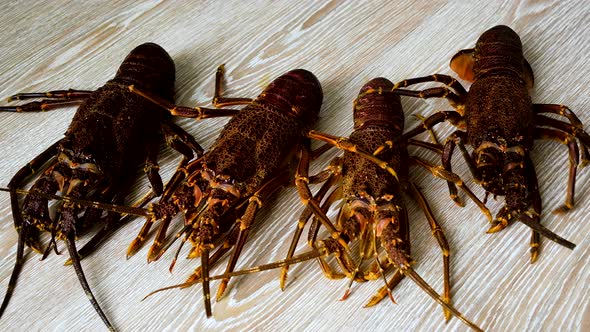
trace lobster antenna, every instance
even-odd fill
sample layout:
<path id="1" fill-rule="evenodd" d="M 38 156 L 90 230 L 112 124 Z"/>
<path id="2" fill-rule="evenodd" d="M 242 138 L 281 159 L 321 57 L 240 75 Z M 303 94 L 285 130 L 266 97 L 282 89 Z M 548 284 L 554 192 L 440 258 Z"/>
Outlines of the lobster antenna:
<path id="1" fill-rule="evenodd" d="M 565 247 L 572 250 L 577 246 L 575 244 L 569 241 L 558 235 L 542 225 L 542 224 L 532 218 L 525 213 L 523 213 L 518 216 L 518 220 L 535 231 L 542 235 L 548 239 Z M 486 233 L 494 233 L 501 229 L 499 225 L 492 226 Z"/>
<path id="2" fill-rule="evenodd" d="M 455 307 L 448 303 L 444 301 L 442 297 L 410 266 L 406 265 L 404 266 L 400 266 L 400 271 L 405 275 L 411 279 L 421 288 L 432 298 L 444 308 L 451 312 L 455 316 L 472 329 L 476 331 L 483 331 L 483 330 L 463 316 Z"/>
<path id="3" fill-rule="evenodd" d="M 78 204 L 87 207 L 92 207 L 108 211 L 138 216 L 150 217 L 151 215 L 148 209 L 133 207 L 98 202 L 65 196 L 61 196 L 42 192 L 37 190 L 33 190 L 13 189 L 0 187 L 0 191 L 26 195 L 33 195 L 48 199 L 55 199 Z"/>
<path id="4" fill-rule="evenodd" d="M 84 274 L 77 251 L 75 244 L 75 237 L 74 232 L 69 232 L 66 237 L 65 241 L 77 276 L 82 287 L 87 296 L 95 310 L 110 331 L 116 331 L 112 325 L 99 305 L 88 284 L 87 280 Z"/>
<path id="5" fill-rule="evenodd" d="M 21 229 L 18 233 L 18 244 L 17 248 L 15 264 L 13 268 L 7 289 L 4 298 L 0 307 L 0 316 L 1 318 L 6 309 L 14 291 L 18 277 L 24 263 L 24 245 L 26 234 L 25 228 L 21 228 Z"/>
<path id="6" fill-rule="evenodd" d="M 255 273 L 278 268 L 293 264 L 296 264 L 316 258 L 328 256 L 330 253 L 325 250 L 325 248 L 321 248 L 318 250 L 314 250 L 298 255 L 291 257 L 291 258 L 251 268 L 236 271 L 219 275 L 211 276 L 208 279 L 209 281 L 223 279 L 231 277 Z M 143 298 L 142 301 L 155 294 L 164 291 L 177 288 L 185 288 L 203 282 L 203 277 L 202 277 L 195 280 L 158 289 L 150 293 Z"/>

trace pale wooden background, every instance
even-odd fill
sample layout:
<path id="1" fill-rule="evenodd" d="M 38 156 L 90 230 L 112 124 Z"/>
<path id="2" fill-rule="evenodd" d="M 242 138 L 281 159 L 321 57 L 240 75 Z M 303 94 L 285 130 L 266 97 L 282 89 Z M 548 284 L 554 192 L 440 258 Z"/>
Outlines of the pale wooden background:
<path id="1" fill-rule="evenodd" d="M 569 104 L 590 130 L 589 66 L 590 42 L 590 15 L 586 1 L 455 2 L 442 0 L 424 2 L 407 0 L 394 2 L 298 1 L 258 2 L 228 1 L 148 1 L 131 3 L 127 1 L 5 1 L 0 16 L 0 97 L 23 91 L 42 91 L 61 88 L 95 89 L 112 76 L 126 54 L 137 45 L 148 40 L 161 44 L 177 62 L 177 97 L 178 103 L 207 105 L 213 93 L 213 74 L 218 64 L 227 63 L 229 93 L 235 96 L 255 96 L 270 80 L 288 70 L 299 67 L 313 71 L 323 84 L 325 97 L 318 129 L 345 136 L 352 130 L 351 104 L 362 84 L 375 76 L 385 76 L 394 81 L 436 72 L 449 73 L 448 62 L 457 49 L 472 47 L 480 33 L 497 24 L 508 24 L 522 36 L 525 53 L 535 72 L 536 84 L 532 98 L 537 102 Z M 96 255 L 82 261 L 90 284 L 108 317 L 121 331 L 200 330 L 308 330 L 350 331 L 363 330 L 443 331 L 467 330 L 456 318 L 445 325 L 441 309 L 407 279 L 394 292 L 398 305 L 384 302 L 369 310 L 361 307 L 382 283 L 357 284 L 350 299 L 339 303 L 347 281 L 326 281 L 312 262 L 292 268 L 290 282 L 284 294 L 279 290 L 278 270 L 233 280 L 227 296 L 214 306 L 214 318 L 205 319 L 200 286 L 167 292 L 140 303 L 140 299 L 151 290 L 182 281 L 199 262 L 180 260 L 172 276 L 166 271 L 172 254 L 148 266 L 145 259 L 146 248 L 130 260 L 124 258 L 125 249 L 144 221 L 137 219 L 110 239 Z M 537 143 L 533 157 L 538 170 L 545 210 L 542 221 L 549 228 L 578 244 L 574 252 L 544 240 L 539 262 L 529 265 L 528 243 L 530 231 L 518 223 L 499 234 L 486 235 L 487 222 L 471 202 L 462 210 L 448 199 L 445 184 L 419 172 L 413 177 L 426 192 L 451 244 L 454 304 L 468 317 L 488 331 L 590 331 L 590 268 L 588 264 L 590 223 L 589 170 L 579 171 L 576 210 L 558 217 L 549 212 L 563 202 L 567 178 L 567 149 L 557 143 Z M 36 255 L 29 255 L 10 305 L 0 323 L 0 330 L 105 330 L 80 288 L 73 269 L 61 266 L 66 257 L 53 255 L 41 263 Z M 15 171 L 63 134 L 75 109 L 38 114 L 0 114 L 0 184 L 5 186 Z M 284 258 L 301 206 L 294 190 L 284 190 L 262 214 L 238 265 L 247 267 Z M 408 201 L 416 269 L 440 291 L 442 284 L 440 252 L 416 204 Z M 12 267 L 17 243 L 7 194 L 0 194 L 0 288 L 3 295 Z M 206 147 L 210 146 L 226 120 L 178 121 Z M 445 102 L 403 100 L 407 115 L 448 108 Z M 178 157 L 167 150 L 162 156 L 163 174 L 167 179 Z M 323 167 L 336 151 L 321 158 L 315 169 Z M 467 170 L 457 161 L 456 172 L 469 179 Z M 503 200 L 489 204 L 494 213 L 499 209 Z M 407 128 L 418 123 L 408 115 Z M 450 127 L 440 126 L 440 134 L 448 134 Z M 136 195 L 147 190 L 145 184 L 135 190 Z"/>

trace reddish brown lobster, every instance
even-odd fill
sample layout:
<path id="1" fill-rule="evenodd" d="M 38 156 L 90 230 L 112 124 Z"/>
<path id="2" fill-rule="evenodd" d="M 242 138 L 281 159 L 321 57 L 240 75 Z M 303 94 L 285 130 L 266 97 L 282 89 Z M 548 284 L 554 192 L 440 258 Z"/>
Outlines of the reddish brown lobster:
<path id="1" fill-rule="evenodd" d="M 374 155 L 387 162 L 397 172 L 397 178 L 356 154 L 345 152 L 343 156 L 335 158 L 327 169 L 311 178 L 326 180 L 313 199 L 318 205 L 325 198 L 319 213 L 314 211 L 316 217 L 310 228 L 308 242 L 314 248 L 324 247 L 325 251 L 333 253 L 344 274 L 336 273 L 322 257 L 317 258 L 322 269 L 327 278 L 341 278 L 345 275 L 354 280 L 362 281 L 383 278 L 387 286 L 369 302 L 368 306 L 374 305 L 394 287 L 404 276 L 408 276 L 444 307 L 447 320 L 452 313 L 474 329 L 479 329 L 450 305 L 451 290 L 449 272 L 450 249 L 442 229 L 436 220 L 422 192 L 409 178 L 409 165 L 421 165 L 435 176 L 459 185 L 478 205 L 491 221 L 491 215 L 487 209 L 463 183 L 458 176 L 417 157 L 408 155 L 407 146 L 412 145 L 425 148 L 441 154 L 442 146 L 411 139 L 401 140 L 404 123 L 404 116 L 399 96 L 388 92 L 394 84 L 383 78 L 376 78 L 364 85 L 354 106 L 354 131 L 349 138 L 350 142 L 365 151 L 374 151 Z M 442 298 L 411 268 L 408 216 L 402 196 L 403 191 L 415 200 L 424 212 L 443 255 L 444 293 Z M 342 201 L 336 224 L 342 238 L 350 242 L 358 240 L 359 258 L 356 263 L 349 252 L 332 238 L 317 241 L 319 227 L 318 218 L 327 218 L 325 212 L 337 201 Z M 312 209 L 306 209 L 300 219 L 285 261 L 292 259 L 296 246 L 307 220 L 311 217 Z M 305 173 L 299 171 L 296 181 L 299 187 L 306 189 L 310 178 Z M 392 266 L 397 268 L 390 281 L 385 281 L 384 271 Z M 288 269 L 286 264 L 281 275 L 281 287 L 284 288 Z M 373 264 L 367 270 L 362 271 L 365 259 L 373 259 Z M 385 92 L 386 93 L 364 94 L 368 90 Z M 384 249 L 385 257 L 379 257 L 380 248 Z M 304 199 L 308 197 L 307 190 L 299 190 L 304 193 Z"/>
<path id="2" fill-rule="evenodd" d="M 128 254 L 132 256 L 141 246 L 155 220 L 161 220 L 160 227 L 148 255 L 149 260 L 158 259 L 172 242 L 164 246 L 167 230 L 174 216 L 182 212 L 184 216 L 184 227 L 176 237 L 184 236 L 183 243 L 189 240 L 193 247 L 188 257 L 201 257 L 201 267 L 197 268 L 188 281 L 202 278 L 206 315 L 211 316 L 209 280 L 209 268 L 233 248 L 225 273 L 233 272 L 257 213 L 270 196 L 282 187 L 292 184 L 294 169 L 307 169 L 311 156 L 321 153 L 325 148 L 311 152 L 309 137 L 322 139 L 341 148 L 355 151 L 393 173 L 389 166 L 370 154 L 356 149 L 346 139 L 322 134 L 310 130 L 317 120 L 323 97 L 321 86 L 314 74 L 302 69 L 293 70 L 275 79 L 256 99 L 242 98 L 221 98 L 221 85 L 223 78 L 223 65 L 217 70 L 214 104 L 218 106 L 247 104 L 242 110 L 194 108 L 178 106 L 132 87 L 130 89 L 168 110 L 175 115 L 200 119 L 223 116 L 232 116 L 209 152 L 179 169 L 165 190 L 160 201 L 149 208 L 151 215 L 137 237 L 129 247 Z M 328 220 L 321 220 L 339 242 L 346 247 L 346 242 L 339 238 L 339 233 Z M 218 289 L 217 298 L 222 297 L 230 277 L 224 279 Z M 216 250 L 210 255 L 212 248 Z"/>

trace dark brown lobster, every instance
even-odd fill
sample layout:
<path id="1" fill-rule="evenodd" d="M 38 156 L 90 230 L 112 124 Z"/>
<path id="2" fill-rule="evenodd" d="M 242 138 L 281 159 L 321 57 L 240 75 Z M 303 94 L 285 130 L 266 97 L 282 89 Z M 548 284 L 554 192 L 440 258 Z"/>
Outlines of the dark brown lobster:
<path id="1" fill-rule="evenodd" d="M 123 223 L 118 213 L 110 212 L 103 216 L 103 210 L 95 207 L 85 207 L 66 201 L 58 207 L 55 219 L 50 216 L 47 196 L 27 195 L 21 207 L 15 190 L 23 186 L 29 176 L 40 175 L 31 187 L 32 191 L 48 194 L 59 192 L 70 197 L 121 204 L 129 192 L 139 166 L 143 165 L 155 193 L 160 195 L 164 187 L 158 172 L 157 158 L 160 145 L 164 138 L 187 158 L 192 158 L 193 152 L 202 153 L 202 149 L 191 136 L 171 121 L 171 116 L 156 106 L 128 90 L 129 84 L 135 84 L 172 102 L 174 96 L 175 64 L 165 50 L 153 43 L 145 43 L 133 49 L 123 62 L 114 78 L 95 91 L 64 90 L 41 93 L 23 93 L 12 96 L 10 100 L 23 100 L 35 98 L 47 98 L 18 106 L 2 106 L 0 111 L 26 112 L 43 111 L 73 105 L 80 105 L 64 137 L 56 142 L 18 171 L 9 183 L 14 223 L 19 236 L 16 261 L 0 311 L 0 316 L 4 313 L 15 287 L 19 273 L 24 262 L 24 249 L 27 245 L 45 257 L 53 248 L 57 254 L 57 238 L 65 242 L 79 281 L 95 309 L 109 329 L 113 327 L 98 304 L 88 285 L 81 266 L 74 239 L 89 228 L 99 225 L 104 226 L 80 252 L 80 257 L 91 253 L 107 234 Z M 51 242 L 43 249 L 39 239 L 41 231 L 51 233 Z"/>
<path id="2" fill-rule="evenodd" d="M 588 162 L 589 155 L 587 148 L 590 144 L 590 137 L 583 129 L 583 125 L 577 117 L 567 106 L 548 104 L 533 104 L 528 91 L 533 85 L 533 71 L 523 55 L 520 37 L 508 26 L 496 26 L 483 33 L 477 42 L 475 48 L 460 51 L 451 59 L 451 67 L 462 78 L 473 82 L 468 92 L 452 77 L 440 74 L 406 80 L 396 84 L 393 90 L 396 94 L 421 98 L 445 97 L 457 111 L 439 112 L 427 118 L 421 126 L 406 133 L 404 137 L 411 137 L 443 121 L 449 121 L 454 124 L 464 126 L 465 130 L 455 131 L 446 141 L 442 161 L 446 170 L 451 171 L 451 159 L 455 146 L 459 146 L 474 177 L 486 191 L 486 195 L 505 196 L 505 205 L 498 213 L 488 233 L 497 232 L 515 221 L 521 221 L 533 229 L 530 245 L 531 262 L 536 261 L 539 253 L 540 234 L 573 250 L 575 245 L 553 233 L 540 224 L 542 205 L 534 166 L 529 155 L 535 139 L 553 139 L 565 144 L 569 148 L 570 173 L 565 204 L 554 212 L 561 213 L 573 208 L 575 178 L 579 160 L 579 151 L 576 138 L 580 145 L 584 164 Z M 432 88 L 420 91 L 401 89 L 410 85 L 432 81 L 444 83 L 446 87 Z M 564 116 L 569 123 L 545 116 L 554 114 Z M 474 150 L 470 156 L 464 145 L 471 145 Z M 452 196 L 457 192 L 453 185 L 448 184 Z"/>

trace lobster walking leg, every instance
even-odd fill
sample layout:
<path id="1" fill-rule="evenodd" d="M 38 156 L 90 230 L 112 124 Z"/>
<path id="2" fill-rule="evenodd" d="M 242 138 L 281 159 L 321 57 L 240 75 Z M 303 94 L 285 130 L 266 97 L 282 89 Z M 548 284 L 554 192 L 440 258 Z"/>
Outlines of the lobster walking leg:
<path id="1" fill-rule="evenodd" d="M 218 67 L 216 72 L 214 97 L 211 103 L 216 107 L 221 107 L 237 105 L 243 105 L 251 103 L 253 99 L 249 98 L 234 98 L 236 97 L 230 98 L 221 96 L 222 92 L 222 84 L 224 79 L 225 69 L 225 65 L 223 64 Z"/>
<path id="2" fill-rule="evenodd" d="M 406 140 L 426 131 L 430 129 L 437 124 L 447 121 L 456 126 L 460 125 L 463 121 L 461 114 L 455 111 L 440 111 L 428 117 L 423 121 L 421 126 L 408 131 L 402 135 L 402 139 Z"/>
<path id="3" fill-rule="evenodd" d="M 383 169 L 387 171 L 392 175 L 397 178 L 397 173 L 385 162 L 375 157 L 371 153 L 364 151 L 354 144 L 349 141 L 346 137 L 339 137 L 311 130 L 307 135 L 308 137 L 326 142 L 342 150 L 358 154 L 376 164 Z"/>
<path id="4" fill-rule="evenodd" d="M 24 112 L 42 112 L 60 108 L 68 107 L 73 106 L 77 106 L 84 100 L 73 100 L 69 101 L 53 100 L 42 100 L 16 106 L 1 106 L 0 111 L 15 112 L 19 113 Z"/>
<path id="5" fill-rule="evenodd" d="M 93 91 L 79 90 L 73 90 L 59 90 L 37 93 L 20 93 L 9 97 L 7 101 L 9 102 L 17 100 L 24 100 L 38 98 L 50 98 L 37 101 L 31 102 L 15 106 L 1 106 L 0 111 L 19 112 L 33 112 L 46 111 L 66 107 L 79 105 L 83 101 L 90 96 Z"/>
<path id="6" fill-rule="evenodd" d="M 314 195 L 313 200 L 320 203 L 332 186 L 333 186 L 339 181 L 340 171 L 339 172 L 340 165 L 338 165 L 340 160 L 339 158 L 332 161 L 330 167 L 327 171 L 329 171 L 329 176 L 324 183 L 318 192 Z M 301 235 L 308 220 L 312 217 L 313 213 L 312 209 L 310 207 L 306 207 L 300 216 L 286 258 L 286 260 L 290 259 L 294 254 Z M 280 284 L 281 289 L 284 290 L 287 278 L 289 266 L 285 265 L 281 271 Z M 326 266 L 328 266 L 320 259 L 320 264 L 325 274 L 331 277 L 334 276 Z"/>
<path id="7" fill-rule="evenodd" d="M 579 150 L 574 137 L 564 132 L 547 128 L 535 128 L 535 138 L 548 139 L 556 140 L 561 143 L 568 146 L 569 156 L 569 175 L 565 203 L 552 212 L 556 213 L 563 213 L 568 211 L 574 207 L 575 183 L 578 163 L 579 161 Z"/>
<path id="8" fill-rule="evenodd" d="M 583 124 L 576 115 L 571 109 L 565 105 L 553 104 L 533 104 L 533 112 L 536 114 L 548 113 L 560 115 L 567 118 L 571 122 L 572 126 L 583 131 Z"/>
<path id="9" fill-rule="evenodd" d="M 308 173 L 310 158 L 310 154 L 308 150 L 304 149 L 301 152 L 300 162 L 297 168 L 295 179 L 295 184 L 305 207 L 311 209 L 322 224 L 331 234 L 333 238 L 338 240 L 341 245 L 348 250 L 348 246 L 345 240 L 340 237 L 340 233 L 321 209 L 320 204 L 314 198 L 308 185 L 309 181 Z"/>
<path id="10" fill-rule="evenodd" d="M 535 222 L 542 227 L 540 223 L 540 216 L 542 209 L 542 203 L 536 174 L 533 163 L 529 155 L 525 160 L 525 167 L 530 170 L 527 175 L 527 185 L 530 190 L 530 195 L 533 197 L 532 202 L 532 212 L 522 213 L 519 217 L 524 223 L 529 222 Z M 530 248 L 529 250 L 531 256 L 530 260 L 531 264 L 537 261 L 540 250 L 540 237 L 541 233 L 533 228 L 531 232 L 531 236 L 529 244 Z"/>
<path id="11" fill-rule="evenodd" d="M 460 105 L 463 99 L 457 94 L 452 91 L 447 87 L 437 87 L 435 88 L 430 88 L 422 90 L 416 90 L 396 89 L 395 93 L 399 95 L 417 98 L 423 99 L 436 98 L 444 98 L 448 100 L 451 105 Z"/>
<path id="12" fill-rule="evenodd" d="M 166 186 L 159 201 L 160 202 L 168 201 L 173 194 L 175 190 L 184 179 L 185 177 L 185 173 L 184 171 L 188 161 L 188 158 L 184 157 L 181 161 L 176 171 L 173 175 L 171 179 Z M 126 256 L 128 258 L 135 254 L 141 247 L 148 235 L 152 225 L 154 224 L 156 220 L 154 216 L 150 216 L 145 222 L 140 231 L 128 247 Z M 155 253 L 157 250 L 151 250 Z"/>
<path id="13" fill-rule="evenodd" d="M 583 128 L 583 124 L 575 114 L 574 112 L 564 105 L 548 104 L 533 104 L 533 111 L 539 119 L 539 115 L 545 113 L 557 114 L 566 117 L 570 122 L 572 128 L 566 128 L 571 130 L 570 134 L 577 138 L 581 142 L 582 162 L 581 167 L 586 166 L 590 161 L 590 154 L 587 149 L 590 148 L 590 136 Z M 561 130 L 567 129 L 562 127 Z"/>
<path id="14" fill-rule="evenodd" d="M 449 87 L 453 89 L 458 96 L 462 98 L 467 95 L 467 92 L 461 84 L 454 78 L 448 75 L 438 74 L 431 75 L 415 78 L 403 80 L 395 84 L 391 90 L 396 90 L 401 87 L 405 88 L 406 87 L 417 84 L 431 82 L 435 82 L 442 83 Z"/>
<path id="15" fill-rule="evenodd" d="M 247 207 L 245 213 L 239 220 L 239 232 L 237 242 L 228 262 L 225 273 L 230 273 L 234 271 L 238 259 L 247 239 L 251 225 L 254 220 L 257 213 L 265 201 L 274 193 L 279 189 L 289 183 L 290 176 L 289 172 L 285 172 L 270 180 L 260 189 L 249 198 Z M 222 280 L 217 292 L 217 300 L 221 299 L 229 282 L 229 278 Z"/>
<path id="16" fill-rule="evenodd" d="M 161 177 L 159 173 L 158 156 L 160 140 L 158 137 L 152 137 L 151 139 L 147 138 L 148 143 L 146 144 L 147 148 L 147 153 L 146 160 L 144 166 L 144 170 L 152 187 L 153 192 L 158 196 L 162 195 L 163 189 L 163 183 Z"/>
<path id="17" fill-rule="evenodd" d="M 443 168 L 439 166 L 435 166 L 417 157 L 411 157 L 412 160 L 430 172 L 435 176 L 452 182 L 460 188 L 467 194 L 486 216 L 490 221 L 494 219 L 493 218 L 489 210 L 475 195 L 464 183 L 461 179 L 452 173 L 448 172 Z"/>
<path id="18" fill-rule="evenodd" d="M 229 109 L 213 109 L 198 107 L 193 107 L 195 108 L 179 106 L 151 94 L 147 93 L 132 85 L 127 88 L 132 92 L 141 96 L 157 105 L 158 105 L 168 110 L 171 115 L 189 118 L 193 118 L 199 120 L 208 118 L 232 116 L 239 112 L 239 110 Z"/>
<path id="19" fill-rule="evenodd" d="M 203 155 L 204 150 L 198 143 L 193 136 L 188 133 L 184 129 L 172 122 L 169 122 L 162 125 L 166 139 L 166 140 L 171 147 L 180 152 L 189 159 L 193 157 L 192 151 L 196 152 L 198 158 Z M 191 153 L 185 152 L 186 148 L 187 147 L 179 148 L 178 149 L 179 145 L 189 146 Z"/>
<path id="20" fill-rule="evenodd" d="M 416 202 L 417 202 L 424 213 L 431 229 L 433 235 L 436 239 L 442 252 L 443 260 L 443 281 L 444 287 L 443 298 L 447 303 L 451 304 L 451 294 L 450 271 L 450 248 L 443 230 L 434 215 L 424 195 L 414 183 L 410 182 L 408 186 L 408 192 Z M 447 322 L 452 316 L 451 312 L 444 308 L 443 309 Z"/>
<path id="21" fill-rule="evenodd" d="M 91 95 L 95 91 L 83 90 L 67 89 L 69 90 L 57 90 L 45 92 L 29 93 L 20 93 L 10 96 L 7 101 L 9 102 L 17 100 L 22 100 L 40 98 L 48 98 L 60 100 L 64 101 L 67 100 L 78 100 L 85 99 Z"/>
<path id="22" fill-rule="evenodd" d="M 583 130 L 575 127 L 570 124 L 542 115 L 536 115 L 535 119 L 535 123 L 539 126 L 545 126 L 560 130 L 569 134 L 573 136 L 579 140 L 579 146 L 581 153 L 581 162 L 580 167 L 585 167 L 590 161 L 590 153 L 587 148 L 590 147 L 590 136 Z"/>
<path id="23" fill-rule="evenodd" d="M 442 165 L 448 172 L 452 172 L 452 168 L 451 161 L 454 151 L 455 145 L 458 145 L 461 151 L 465 161 L 472 174 L 477 181 L 481 181 L 474 162 L 472 158 L 469 154 L 464 145 L 463 141 L 466 135 L 463 131 L 456 131 L 448 137 L 446 141 L 442 155 Z M 458 199 L 457 189 L 454 183 L 450 181 L 447 181 L 448 186 L 450 195 L 453 200 Z"/>
<path id="24" fill-rule="evenodd" d="M 164 243 L 167 233 L 168 228 L 172 220 L 172 216 L 165 215 L 161 220 L 159 227 L 155 238 L 152 245 L 149 249 L 147 257 L 148 263 L 150 263 L 156 260 L 161 256 L 162 252 L 162 246 Z"/>

